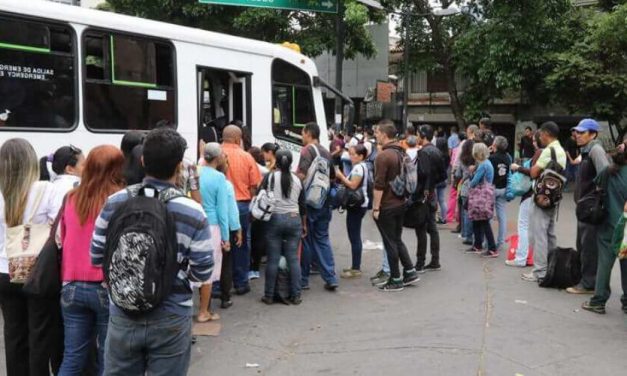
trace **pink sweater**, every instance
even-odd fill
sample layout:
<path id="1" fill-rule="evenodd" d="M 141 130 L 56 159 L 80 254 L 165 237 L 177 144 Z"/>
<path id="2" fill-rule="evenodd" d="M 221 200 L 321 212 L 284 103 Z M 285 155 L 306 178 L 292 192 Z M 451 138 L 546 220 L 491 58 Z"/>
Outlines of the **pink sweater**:
<path id="1" fill-rule="evenodd" d="M 91 218 L 83 225 L 80 224 L 79 218 L 76 212 L 73 200 L 68 200 L 66 204 L 61 223 L 61 232 L 62 252 L 61 273 L 63 282 L 71 282 L 75 281 L 90 282 L 100 282 L 104 280 L 102 268 L 92 266 L 90 255 L 90 247 L 96 218 Z"/>

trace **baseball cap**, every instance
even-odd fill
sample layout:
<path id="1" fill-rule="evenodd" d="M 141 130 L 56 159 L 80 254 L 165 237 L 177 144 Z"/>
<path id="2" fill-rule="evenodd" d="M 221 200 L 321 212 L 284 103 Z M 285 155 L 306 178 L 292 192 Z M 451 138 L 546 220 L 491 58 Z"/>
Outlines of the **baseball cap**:
<path id="1" fill-rule="evenodd" d="M 222 153 L 221 145 L 219 143 L 211 142 L 205 145 L 203 153 L 204 158 L 208 161 L 210 161 L 220 156 Z"/>
<path id="2" fill-rule="evenodd" d="M 576 127 L 575 127 L 571 129 L 577 132 L 599 132 L 600 128 L 599 124 L 593 119 L 582 119 Z"/>

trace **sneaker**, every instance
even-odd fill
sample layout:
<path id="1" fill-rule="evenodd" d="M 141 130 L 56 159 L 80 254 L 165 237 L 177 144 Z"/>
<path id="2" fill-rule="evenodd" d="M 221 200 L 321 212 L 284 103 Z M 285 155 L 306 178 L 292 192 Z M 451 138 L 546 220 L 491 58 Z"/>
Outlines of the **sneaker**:
<path id="1" fill-rule="evenodd" d="M 427 270 L 426 270 L 425 266 L 416 266 L 415 269 L 418 274 L 422 274 L 426 273 Z"/>
<path id="2" fill-rule="evenodd" d="M 404 273 L 404 277 L 402 282 L 403 286 L 407 286 L 415 284 L 420 281 L 420 279 L 416 271 L 412 271 L 410 272 Z"/>
<path id="3" fill-rule="evenodd" d="M 465 251 L 466 254 L 481 254 L 482 252 L 482 250 L 480 249 L 474 248 L 476 247 L 472 247 L 466 250 Z"/>
<path id="4" fill-rule="evenodd" d="M 251 290 L 250 286 L 248 285 L 241 287 L 235 289 L 235 294 L 238 295 L 244 295 L 250 292 Z"/>
<path id="5" fill-rule="evenodd" d="M 385 284 L 379 287 L 379 289 L 385 292 L 398 292 L 403 291 L 404 287 L 402 280 L 395 280 L 391 278 L 385 283 Z"/>
<path id="6" fill-rule="evenodd" d="M 250 280 L 259 279 L 260 277 L 260 273 L 257 271 L 250 271 L 248 274 L 248 279 Z"/>
<path id="7" fill-rule="evenodd" d="M 289 302 L 293 305 L 300 305 L 302 303 L 302 299 L 300 295 L 298 295 L 289 298 Z"/>
<path id="8" fill-rule="evenodd" d="M 582 309 L 583 309 L 587 311 L 599 314 L 604 314 L 606 313 L 605 306 L 601 305 L 595 305 L 591 304 L 588 300 L 582 304 Z"/>
<path id="9" fill-rule="evenodd" d="M 319 267 L 316 265 L 312 265 L 310 269 L 310 275 L 319 275 L 320 273 Z"/>
<path id="10" fill-rule="evenodd" d="M 380 286 L 385 285 L 388 281 L 390 277 L 390 275 L 386 273 L 383 273 L 379 278 L 371 281 L 372 285 L 379 287 Z"/>
<path id="11" fill-rule="evenodd" d="M 326 290 L 332 292 L 336 291 L 338 287 L 339 286 L 337 282 L 332 282 L 334 283 L 325 283 L 324 288 Z"/>
<path id="12" fill-rule="evenodd" d="M 467 245 L 472 245 L 475 243 L 472 240 L 468 239 L 464 239 L 462 242 L 462 244 Z"/>
<path id="13" fill-rule="evenodd" d="M 481 257 L 486 258 L 496 258 L 499 256 L 499 252 L 495 250 L 488 250 L 482 253 L 481 252 Z"/>
<path id="14" fill-rule="evenodd" d="M 532 273 L 534 272 L 528 272 L 530 273 L 525 273 L 521 275 L 521 277 L 524 281 L 533 282 L 538 282 L 538 278 Z"/>
<path id="15" fill-rule="evenodd" d="M 594 294 L 594 290 L 592 290 L 586 289 L 580 286 L 574 286 L 566 289 L 566 292 L 570 294 Z"/>
<path id="16" fill-rule="evenodd" d="M 267 305 L 271 305 L 274 304 L 274 299 L 272 297 L 264 296 L 261 298 L 261 302 L 262 302 Z"/>
<path id="17" fill-rule="evenodd" d="M 222 309 L 226 309 L 230 308 L 233 304 L 232 300 L 228 299 L 230 300 L 223 300 L 221 303 L 221 307 Z"/>
<path id="18" fill-rule="evenodd" d="M 383 270 L 379 270 L 376 275 L 370 278 L 371 283 L 373 281 L 379 279 L 383 276 L 387 274 Z"/>
<path id="19" fill-rule="evenodd" d="M 441 265 L 439 264 L 429 263 L 424 269 L 427 271 L 440 271 L 441 269 Z"/>
<path id="20" fill-rule="evenodd" d="M 344 270 L 340 275 L 341 278 L 350 279 L 360 278 L 362 276 L 362 272 L 358 270 L 357 270 L 347 269 L 349 270 Z"/>
<path id="21" fill-rule="evenodd" d="M 515 260 L 506 260 L 505 263 L 508 266 L 514 267 L 518 267 L 523 268 L 527 266 L 525 264 L 521 265 L 516 263 Z"/>
<path id="22" fill-rule="evenodd" d="M 439 219 L 439 220 L 436 221 L 437 224 L 442 225 L 446 225 L 447 223 L 447 221 Z"/>

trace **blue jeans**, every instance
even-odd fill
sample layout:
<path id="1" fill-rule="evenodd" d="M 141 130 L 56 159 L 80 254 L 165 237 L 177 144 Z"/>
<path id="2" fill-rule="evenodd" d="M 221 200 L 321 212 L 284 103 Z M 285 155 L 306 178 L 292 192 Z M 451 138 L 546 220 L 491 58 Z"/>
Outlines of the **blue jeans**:
<path id="1" fill-rule="evenodd" d="M 447 207 L 446 189 L 447 187 L 446 182 L 445 182 L 437 186 L 436 187 L 436 193 L 439 207 L 440 211 L 440 217 L 442 221 L 446 222 L 448 208 Z"/>
<path id="2" fill-rule="evenodd" d="M 351 269 L 356 270 L 360 270 L 362 254 L 362 243 L 361 234 L 362 222 L 368 208 L 360 208 L 350 208 L 347 210 L 346 225 L 349 239 L 351 244 L 352 260 L 352 264 Z"/>
<path id="3" fill-rule="evenodd" d="M 64 324 L 64 352 L 63 361 L 59 372 L 60 376 L 71 375 L 81 375 L 86 366 L 93 341 L 95 336 L 98 355 L 98 375 L 102 375 L 104 370 L 104 350 L 109 318 L 109 301 L 106 289 L 98 282 L 72 282 L 62 287 L 61 295 L 61 306 Z"/>
<path id="4" fill-rule="evenodd" d="M 246 201 L 241 201 L 237 203 L 239 214 L 239 218 L 243 237 L 243 241 L 241 247 L 237 247 L 236 245 L 232 245 L 233 279 L 234 287 L 237 289 L 246 287 L 249 283 L 248 276 L 250 269 L 250 256 L 249 239 L 250 217 L 249 208 L 250 202 Z"/>
<path id="5" fill-rule="evenodd" d="M 301 286 L 308 286 L 309 282 L 310 266 L 313 260 L 317 264 L 320 269 L 321 276 L 324 281 L 329 284 L 337 284 L 337 277 L 335 271 L 334 259 L 329 236 L 329 225 L 332 217 L 332 213 L 330 207 L 324 207 L 320 209 L 316 209 L 307 206 L 307 235 L 304 241 L 303 252 L 301 257 L 302 275 L 302 282 Z"/>
<path id="6" fill-rule="evenodd" d="M 465 202 L 462 205 L 462 211 L 461 215 L 462 221 L 462 238 L 465 240 L 472 240 L 473 238 L 473 224 L 469 217 L 468 216 L 468 210 L 464 208 L 464 207 L 467 202 L 468 199 L 469 198 L 465 197 L 461 199 Z"/>
<path id="7" fill-rule="evenodd" d="M 495 189 L 495 213 L 497 218 L 498 224 L 498 233 L 496 243 L 497 249 L 501 247 L 504 243 L 507 229 L 507 221 L 506 208 L 507 204 L 506 195 L 506 189 L 505 188 L 501 189 Z"/>
<path id="8" fill-rule="evenodd" d="M 270 298 L 274 297 L 279 262 L 282 255 L 286 258 L 290 276 L 291 291 L 290 292 L 292 297 L 300 296 L 301 292 L 301 269 L 298 257 L 298 247 L 302 232 L 301 218 L 299 214 L 278 214 L 274 213 L 266 227 L 266 242 L 267 262 L 265 274 L 265 296 Z"/>
<path id="9" fill-rule="evenodd" d="M 390 268 L 388 259 L 387 255 L 387 251 L 384 249 L 383 248 L 382 255 L 382 269 L 385 273 L 390 274 Z"/>
<path id="10" fill-rule="evenodd" d="M 92 339 L 96 336 L 96 344 L 98 351 L 98 375 L 102 375 L 104 368 L 104 347 L 107 336 L 107 326 L 109 322 L 109 297 L 105 288 L 98 282 L 71 282 L 61 288 L 61 311 L 63 320 L 65 349 L 63 355 L 63 362 L 59 371 L 59 375 L 80 375 L 86 367 L 89 353 L 91 349 Z"/>
<path id="11" fill-rule="evenodd" d="M 186 375 L 189 367 L 191 352 L 191 339 L 192 317 L 175 315 L 162 310 L 157 310 L 146 315 L 134 318 L 124 315 L 111 315 L 105 351 L 105 375 L 110 376 L 144 375 L 159 376 Z"/>

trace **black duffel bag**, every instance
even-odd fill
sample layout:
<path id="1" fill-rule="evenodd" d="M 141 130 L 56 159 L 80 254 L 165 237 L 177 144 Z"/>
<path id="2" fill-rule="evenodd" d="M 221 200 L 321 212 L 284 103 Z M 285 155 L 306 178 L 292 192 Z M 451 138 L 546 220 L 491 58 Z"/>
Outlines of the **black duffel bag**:
<path id="1" fill-rule="evenodd" d="M 549 250 L 547 260 L 547 271 L 544 279 L 539 280 L 539 287 L 563 289 L 577 285 L 581 279 L 581 266 L 580 255 L 575 249 L 569 248 L 558 248 Z"/>
<path id="2" fill-rule="evenodd" d="M 578 200 L 576 204 L 576 216 L 578 221 L 589 224 L 597 225 L 603 223 L 608 214 L 605 204 L 605 192 L 601 189 L 596 189 Z"/>

